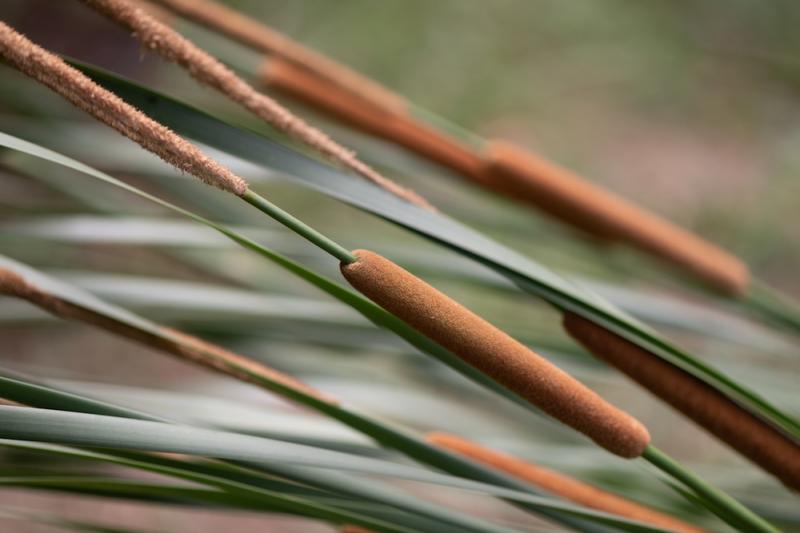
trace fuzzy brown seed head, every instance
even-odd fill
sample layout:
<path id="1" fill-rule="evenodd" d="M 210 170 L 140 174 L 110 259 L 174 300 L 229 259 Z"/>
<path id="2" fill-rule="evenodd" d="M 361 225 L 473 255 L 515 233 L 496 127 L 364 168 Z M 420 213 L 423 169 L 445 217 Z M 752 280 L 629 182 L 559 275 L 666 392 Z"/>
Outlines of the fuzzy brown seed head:
<path id="1" fill-rule="evenodd" d="M 665 220 L 589 183 L 571 172 L 510 143 L 495 141 L 489 144 L 486 155 L 486 185 L 510 197 L 533 204 L 557 218 L 603 240 L 624 241 L 671 262 L 675 265 L 692 273 L 720 291 L 733 295 L 742 294 L 749 282 L 749 272 L 743 262 L 716 246 Z"/>
<path id="2" fill-rule="evenodd" d="M 722 393 L 686 372 L 611 332 L 572 313 L 564 313 L 564 326 L 567 333 L 596 356 L 615 367 L 705 429 L 796 491 L 800 491 L 800 445 L 768 423 L 748 412 Z"/>
<path id="3" fill-rule="evenodd" d="M 425 335 L 555 418 L 588 436 L 604 448 L 622 457 L 631 458 L 641 455 L 650 440 L 647 430 L 633 417 L 609 404 L 592 391 L 566 373 L 489 323 L 426 283 L 380 255 L 364 250 L 355 250 L 357 260 L 350 264 L 341 264 L 341 271 L 351 285 L 373 301 Z"/>
<path id="4" fill-rule="evenodd" d="M 426 434 L 426 441 L 497 469 L 525 481 L 550 493 L 591 508 L 683 533 L 699 533 L 703 530 L 677 519 L 570 477 L 501 452 L 489 449 L 471 441 L 451 434 L 440 432 Z"/>

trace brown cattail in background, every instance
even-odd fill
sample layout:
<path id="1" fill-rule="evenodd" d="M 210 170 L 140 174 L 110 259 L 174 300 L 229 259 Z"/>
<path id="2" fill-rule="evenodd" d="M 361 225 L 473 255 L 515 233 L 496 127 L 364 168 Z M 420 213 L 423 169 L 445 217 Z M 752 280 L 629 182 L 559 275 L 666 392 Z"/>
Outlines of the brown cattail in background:
<path id="1" fill-rule="evenodd" d="M 259 363 L 187 334 L 163 327 L 158 334 L 144 331 L 66 300 L 47 292 L 32 284 L 16 273 L 8 269 L 0 268 L 0 293 L 26 300 L 50 313 L 65 319 L 86 323 L 149 346 L 240 380 L 264 386 L 258 377 L 274 382 L 287 389 L 311 396 L 324 403 L 335 404 L 336 400 L 287 375 Z"/>
<path id="2" fill-rule="evenodd" d="M 587 507 L 683 533 L 698 533 L 704 530 L 667 515 L 565 475 L 500 452 L 486 448 L 466 439 L 451 434 L 440 432 L 433 432 L 426 436 L 426 441 L 492 467 L 525 481 L 550 493 Z"/>
<path id="3" fill-rule="evenodd" d="M 330 160 L 358 174 L 395 195 L 426 209 L 433 209 L 428 202 L 414 192 L 398 185 L 359 160 L 354 153 L 341 146 L 321 131 L 311 126 L 274 100 L 256 90 L 223 64 L 174 30 L 161 22 L 136 5 L 126 0 L 82 0 L 87 4 L 134 33 L 135 37 L 148 49 L 154 51 L 167 60 L 179 65 L 198 81 L 213 88 L 239 104 L 252 113 L 297 141 L 322 154 Z"/>
<path id="4" fill-rule="evenodd" d="M 588 436 L 602 447 L 622 457 L 631 458 L 639 456 L 648 445 L 650 438 L 646 428 L 631 416 L 606 402 L 602 398 L 566 373 L 486 321 L 392 262 L 370 251 L 356 250 L 357 261 L 341 265 L 341 271 L 350 284 L 366 296 L 422 333 L 550 415 Z"/>
<path id="5" fill-rule="evenodd" d="M 768 423 L 749 413 L 720 392 L 684 371 L 611 332 L 572 313 L 565 313 L 564 318 L 564 327 L 571 336 L 595 355 L 621 371 L 705 429 L 796 491 L 800 490 L 800 446 L 792 439 Z"/>
<path id="6" fill-rule="evenodd" d="M 247 182 L 205 155 L 197 148 L 164 126 L 151 119 L 109 91 L 105 90 L 79 71 L 65 63 L 62 59 L 38 46 L 0 20 L 0 55 L 19 70 L 45 85 L 100 121 L 110 126 L 175 167 L 197 177 L 211 185 L 240 196 L 247 191 Z"/>
<path id="7" fill-rule="evenodd" d="M 498 141 L 490 144 L 487 151 L 487 186 L 505 195 L 534 205 L 555 217 L 603 239 L 623 241 L 671 262 L 691 272 L 719 290 L 729 294 L 739 294 L 747 287 L 749 280 L 748 269 L 740 260 L 717 247 L 665 220 L 589 183 L 569 171 L 509 143 Z"/>
<path id="8" fill-rule="evenodd" d="M 403 146 L 447 168 L 477 180 L 483 179 L 484 161 L 472 149 L 405 113 L 388 112 L 384 109 L 370 104 L 358 95 L 338 88 L 325 79 L 308 70 L 280 58 L 268 58 L 262 71 L 262 79 L 265 85 L 299 101 L 321 110 L 361 130 Z"/>

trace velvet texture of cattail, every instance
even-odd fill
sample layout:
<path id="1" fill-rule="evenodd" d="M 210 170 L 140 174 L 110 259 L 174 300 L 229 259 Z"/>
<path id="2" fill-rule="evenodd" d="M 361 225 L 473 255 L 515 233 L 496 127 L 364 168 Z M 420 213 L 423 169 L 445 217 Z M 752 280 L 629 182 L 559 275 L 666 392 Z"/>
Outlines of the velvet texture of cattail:
<path id="1" fill-rule="evenodd" d="M 281 387 L 311 396 L 324 403 L 337 404 L 336 400 L 283 373 L 187 334 L 168 328 L 161 328 L 160 334 L 153 334 L 130 326 L 121 321 L 100 314 L 47 292 L 32 284 L 16 273 L 8 269 L 0 268 L 0 293 L 26 300 L 52 314 L 65 319 L 89 324 L 171 354 L 179 358 L 230 376 L 236 379 L 261 385 L 257 377 L 278 383 Z"/>
<path id="2" fill-rule="evenodd" d="M 619 197 L 592 185 L 564 168 L 542 159 L 510 143 L 496 141 L 489 145 L 486 153 L 488 178 L 485 184 L 500 193 L 532 204 L 557 218 L 603 239 L 626 242 L 689 271 L 720 291 L 733 295 L 743 293 L 749 282 L 749 270 L 740 260 L 717 247 L 667 221 L 633 205 Z"/>
<path id="3" fill-rule="evenodd" d="M 683 533 L 701 533 L 702 529 L 657 511 L 565 475 L 500 452 L 486 448 L 469 440 L 451 434 L 440 432 L 433 432 L 426 435 L 426 441 L 492 467 L 565 499 L 590 508 Z"/>
<path id="4" fill-rule="evenodd" d="M 563 371 L 469 310 L 389 260 L 368 250 L 354 250 L 357 260 L 353 263 L 341 265 L 342 274 L 354 288 L 425 335 L 553 417 L 583 433 L 600 445 L 613 453 L 626 458 L 638 457 L 648 445 L 650 438 L 646 428 L 634 418 L 606 402 L 599 396 Z"/>
<path id="5" fill-rule="evenodd" d="M 299 142 L 321 154 L 331 161 L 348 169 L 406 201 L 433 211 L 432 206 L 415 192 L 400 186 L 361 161 L 353 152 L 338 144 L 323 132 L 305 122 L 273 99 L 259 92 L 219 61 L 174 30 L 127 0 L 82 0 L 88 5 L 132 32 L 144 47 L 157 53 L 168 61 L 178 64 L 200 83 L 215 89 L 263 120 Z"/>
<path id="6" fill-rule="evenodd" d="M 572 313 L 565 313 L 564 326 L 568 334 L 596 356 L 622 372 L 661 399 L 691 419 L 704 429 L 777 478 L 792 490 L 800 491 L 800 447 L 793 439 L 763 420 L 748 412 L 722 393 L 684 371 L 611 332 Z"/>

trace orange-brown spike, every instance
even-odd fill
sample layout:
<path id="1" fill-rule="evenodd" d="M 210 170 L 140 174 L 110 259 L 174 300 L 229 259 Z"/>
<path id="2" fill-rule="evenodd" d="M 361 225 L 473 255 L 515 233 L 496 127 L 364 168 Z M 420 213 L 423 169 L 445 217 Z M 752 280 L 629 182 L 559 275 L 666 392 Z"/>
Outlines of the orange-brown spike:
<path id="1" fill-rule="evenodd" d="M 603 239 L 626 242 L 689 271 L 720 291 L 734 295 L 742 293 L 749 283 L 749 272 L 743 262 L 716 246 L 667 221 L 591 184 L 569 171 L 510 143 L 495 141 L 489 145 L 486 157 L 486 185 L 507 196 L 532 204 L 560 220 Z"/>
<path id="2" fill-rule="evenodd" d="M 391 112 L 375 105 L 352 92 L 345 91 L 314 73 L 295 64 L 280 58 L 269 58 L 265 63 L 262 73 L 262 79 L 267 86 L 331 115 L 354 127 L 407 148 L 447 168 L 477 180 L 483 178 L 483 159 L 467 147 L 403 112 Z"/>
<path id="3" fill-rule="evenodd" d="M 471 441 L 451 434 L 440 432 L 432 432 L 425 437 L 427 441 L 497 469 L 525 481 L 550 493 L 587 507 L 683 533 L 700 533 L 702 529 L 640 504 L 626 499 L 565 475 L 501 452 L 489 449 Z"/>
<path id="4" fill-rule="evenodd" d="M 558 420 L 585 434 L 601 446 L 623 458 L 639 457 L 649 443 L 650 437 L 645 427 L 631 416 L 608 403 L 595 393 L 551 363 L 450 298 L 382 256 L 366 250 L 355 250 L 357 260 L 350 264 L 341 264 L 341 271 L 350 284 L 363 294 L 425 335 Z"/>
<path id="5" fill-rule="evenodd" d="M 611 332 L 572 313 L 565 313 L 564 318 L 564 327 L 571 336 L 595 355 L 618 369 L 737 451 L 783 482 L 786 486 L 800 492 L 800 445 L 766 422 L 748 412 L 720 392 L 684 371 Z"/>
<path id="6" fill-rule="evenodd" d="M 366 132 L 382 136 L 391 129 L 391 124 L 395 115 L 362 99 L 357 95 L 340 88 L 310 71 L 280 57 L 270 57 L 264 61 L 261 71 L 261 79 L 266 86 L 329 114 Z"/>

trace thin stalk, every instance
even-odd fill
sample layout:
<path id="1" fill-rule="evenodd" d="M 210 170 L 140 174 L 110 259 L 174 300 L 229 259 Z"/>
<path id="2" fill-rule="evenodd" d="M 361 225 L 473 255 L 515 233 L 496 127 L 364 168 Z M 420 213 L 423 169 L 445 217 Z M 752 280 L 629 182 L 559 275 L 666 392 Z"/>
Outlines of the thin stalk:
<path id="1" fill-rule="evenodd" d="M 325 251 L 347 265 L 356 261 L 356 257 L 348 250 L 331 239 L 317 231 L 287 212 L 267 200 L 250 189 L 249 189 L 240 197 L 281 224 Z"/>
<path id="2" fill-rule="evenodd" d="M 753 280 L 747 290 L 743 295 L 740 301 L 747 309 L 757 314 L 771 323 L 800 334 L 800 307 L 795 303 L 762 282 Z"/>
<path id="3" fill-rule="evenodd" d="M 777 529 L 727 494 L 714 487 L 654 446 L 648 445 L 641 457 L 673 478 L 679 481 L 708 503 L 706 507 L 727 523 L 741 531 L 771 533 L 778 533 Z"/>

